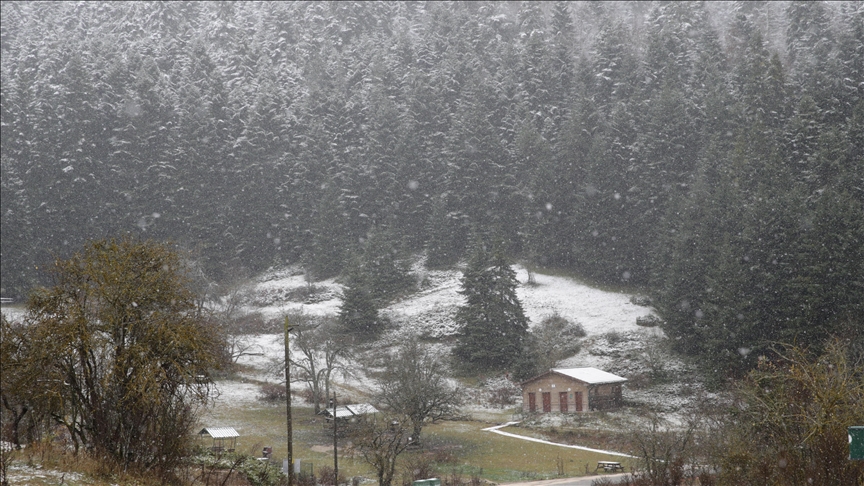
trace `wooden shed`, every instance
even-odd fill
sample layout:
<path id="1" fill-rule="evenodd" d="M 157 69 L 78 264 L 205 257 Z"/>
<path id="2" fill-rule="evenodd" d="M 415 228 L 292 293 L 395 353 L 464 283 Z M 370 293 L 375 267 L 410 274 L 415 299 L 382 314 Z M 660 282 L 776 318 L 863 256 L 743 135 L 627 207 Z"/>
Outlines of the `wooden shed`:
<path id="1" fill-rule="evenodd" d="M 521 383 L 523 399 L 523 412 L 536 413 L 547 413 L 552 412 L 569 413 L 599 410 L 608 410 L 620 407 L 622 394 L 621 385 L 628 379 L 591 367 L 584 368 L 553 369 Z"/>

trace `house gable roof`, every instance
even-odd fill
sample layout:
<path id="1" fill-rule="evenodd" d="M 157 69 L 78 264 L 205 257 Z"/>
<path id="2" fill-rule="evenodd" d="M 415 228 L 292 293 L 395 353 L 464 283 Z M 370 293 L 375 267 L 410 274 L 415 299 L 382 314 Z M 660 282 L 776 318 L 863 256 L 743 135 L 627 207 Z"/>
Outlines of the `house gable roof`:
<path id="1" fill-rule="evenodd" d="M 592 367 L 587 367 L 583 368 L 552 369 L 542 374 L 521 382 L 523 386 L 528 383 L 532 382 L 552 373 L 563 375 L 590 385 L 622 383 L 627 381 L 627 379 Z"/>

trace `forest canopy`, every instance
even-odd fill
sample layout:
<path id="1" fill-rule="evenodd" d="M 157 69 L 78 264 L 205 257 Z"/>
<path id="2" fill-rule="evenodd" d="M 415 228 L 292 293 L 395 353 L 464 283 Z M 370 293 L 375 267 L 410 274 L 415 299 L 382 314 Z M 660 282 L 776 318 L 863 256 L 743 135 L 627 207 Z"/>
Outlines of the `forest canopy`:
<path id="1" fill-rule="evenodd" d="M 477 233 L 505 242 L 507 253 L 538 265 L 568 269 L 597 281 L 647 287 L 677 348 L 730 368 L 752 367 L 763 343 L 856 334 L 864 314 L 864 12 L 856 2 L 3 2 L 0 28 L 2 133 L 2 296 L 20 297 L 41 280 L 37 269 L 89 240 L 124 234 L 180 242 L 218 279 L 242 267 L 254 272 L 275 264 L 300 262 L 323 275 L 341 270 L 370 234 L 387 234 L 408 251 L 427 251 L 430 264 L 447 265 L 465 258 L 470 235 Z"/>

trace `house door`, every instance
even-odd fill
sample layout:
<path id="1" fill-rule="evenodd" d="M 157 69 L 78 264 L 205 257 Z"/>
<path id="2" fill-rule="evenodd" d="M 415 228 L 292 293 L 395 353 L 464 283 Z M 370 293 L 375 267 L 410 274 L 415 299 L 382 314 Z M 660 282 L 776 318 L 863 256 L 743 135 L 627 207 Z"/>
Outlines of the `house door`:
<path id="1" fill-rule="evenodd" d="M 536 412 L 536 393 L 531 392 L 530 391 L 528 395 L 529 401 L 529 412 Z"/>
<path id="2" fill-rule="evenodd" d="M 575 392 L 575 411 L 579 412 L 583 411 L 583 396 L 582 392 Z"/>
<path id="3" fill-rule="evenodd" d="M 543 405 L 543 412 L 551 412 L 551 392 L 544 392 L 542 393 Z"/>
<path id="4" fill-rule="evenodd" d="M 559 392 L 559 408 L 560 412 L 565 413 L 569 411 L 568 408 L 568 392 Z"/>

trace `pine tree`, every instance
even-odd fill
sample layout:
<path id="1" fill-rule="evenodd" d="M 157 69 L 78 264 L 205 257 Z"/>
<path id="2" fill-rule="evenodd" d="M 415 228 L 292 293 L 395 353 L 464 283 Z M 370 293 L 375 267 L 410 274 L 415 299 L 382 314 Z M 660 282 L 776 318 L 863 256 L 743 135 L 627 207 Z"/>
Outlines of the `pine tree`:
<path id="1" fill-rule="evenodd" d="M 375 298 L 370 290 L 368 281 L 361 261 L 355 260 L 344 284 L 342 303 L 339 310 L 338 318 L 344 332 L 352 335 L 361 340 L 370 340 L 376 338 L 382 329 L 382 322 L 379 318 L 378 309 Z"/>
<path id="2" fill-rule="evenodd" d="M 376 231 L 367 239 L 363 258 L 363 268 L 365 272 L 365 277 L 369 284 L 369 290 L 372 296 L 379 304 L 384 305 L 394 297 L 401 293 L 409 292 L 415 284 L 410 272 L 409 262 L 401 255 L 395 241 L 396 235 L 391 231 Z"/>
<path id="3" fill-rule="evenodd" d="M 446 193 L 433 201 L 432 212 L 426 226 L 426 245 L 427 258 L 425 263 L 427 268 L 441 268 L 455 264 L 462 256 L 465 246 L 465 229 L 462 223 L 462 213 L 456 212 L 449 212 Z"/>
<path id="4" fill-rule="evenodd" d="M 496 248 L 490 255 L 479 242 L 463 275 L 461 294 L 466 298 L 466 304 L 458 309 L 456 318 L 460 328 L 453 354 L 463 365 L 478 369 L 499 371 L 508 369 L 516 363 L 522 353 L 527 336 L 528 321 L 515 292 L 517 284 L 515 275 L 501 250 Z"/>

